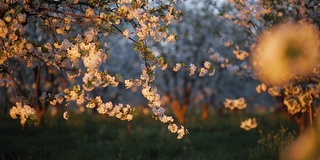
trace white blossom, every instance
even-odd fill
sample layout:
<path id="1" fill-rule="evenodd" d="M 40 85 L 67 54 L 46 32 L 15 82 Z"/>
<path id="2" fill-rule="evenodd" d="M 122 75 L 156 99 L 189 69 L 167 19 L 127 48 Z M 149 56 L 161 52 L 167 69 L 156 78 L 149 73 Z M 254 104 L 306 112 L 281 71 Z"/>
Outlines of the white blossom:
<path id="1" fill-rule="evenodd" d="M 180 70 L 181 68 L 181 63 L 176 63 L 173 69 L 174 72 L 176 72 Z"/>
<path id="2" fill-rule="evenodd" d="M 194 64 L 190 64 L 190 66 L 189 70 L 190 74 L 189 73 L 190 76 L 194 74 L 196 70 L 196 66 Z"/>
<path id="3" fill-rule="evenodd" d="M 34 109 L 29 106 L 30 105 L 23 104 L 20 102 L 16 102 L 16 106 L 13 106 L 10 110 L 10 114 L 11 118 L 16 119 L 19 117 L 20 118 L 20 122 L 23 127 L 24 125 L 29 118 L 29 117 L 33 115 L 34 117 L 36 113 Z"/>

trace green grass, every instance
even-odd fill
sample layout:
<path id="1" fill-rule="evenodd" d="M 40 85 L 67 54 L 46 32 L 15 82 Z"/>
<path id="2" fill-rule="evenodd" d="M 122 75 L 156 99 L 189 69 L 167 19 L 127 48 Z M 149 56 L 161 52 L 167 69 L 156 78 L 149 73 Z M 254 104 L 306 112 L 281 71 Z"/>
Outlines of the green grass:
<path id="1" fill-rule="evenodd" d="M 46 116 L 43 126 L 38 127 L 26 126 L 23 130 L 17 120 L 13 120 L 7 115 L 2 113 L 0 117 L 0 159 L 10 160 L 11 159 L 57 159 L 61 160 L 101 159 L 121 159 L 125 160 L 130 159 L 157 159 L 161 160 L 172 159 L 182 160 L 195 159 L 215 159 L 220 160 L 245 159 L 249 158 L 250 151 L 257 146 L 257 142 L 259 139 L 259 129 L 267 132 L 273 130 L 277 131 L 281 125 L 293 127 L 291 123 L 283 117 L 276 115 L 254 115 L 258 120 L 259 128 L 254 130 L 246 131 L 239 127 L 241 120 L 244 120 L 249 115 L 235 114 L 223 114 L 218 116 L 213 114 L 207 121 L 202 121 L 196 116 L 189 116 L 187 123 L 185 126 L 191 133 L 181 140 L 176 140 L 176 135 L 169 132 L 166 125 L 152 119 L 151 116 L 142 116 L 137 115 L 131 123 L 132 129 L 130 137 L 127 136 L 126 126 L 128 122 L 121 121 L 114 118 L 104 118 L 98 114 L 86 114 L 78 115 L 72 114 L 72 117 L 67 121 L 63 120 L 61 116 L 57 117 Z"/>

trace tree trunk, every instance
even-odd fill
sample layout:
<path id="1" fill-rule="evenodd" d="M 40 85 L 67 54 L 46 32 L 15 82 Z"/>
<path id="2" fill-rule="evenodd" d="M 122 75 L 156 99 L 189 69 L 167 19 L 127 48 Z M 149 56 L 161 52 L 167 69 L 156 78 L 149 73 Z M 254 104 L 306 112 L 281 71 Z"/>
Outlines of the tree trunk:
<path id="1" fill-rule="evenodd" d="M 126 138 L 129 139 L 131 137 L 132 125 L 129 121 L 126 126 Z"/>
<path id="2" fill-rule="evenodd" d="M 36 115 L 37 121 L 36 126 L 39 126 L 41 124 L 46 111 L 46 108 L 41 106 L 41 103 L 40 103 L 35 106 L 34 107 L 35 112 L 36 110 Z"/>
<path id="3" fill-rule="evenodd" d="M 298 128 L 299 134 L 304 133 L 306 129 L 306 121 L 307 123 L 306 118 L 307 117 L 306 114 L 307 116 L 306 112 L 304 113 L 300 113 L 293 115 L 293 119 Z"/>
<path id="4" fill-rule="evenodd" d="M 201 114 L 201 119 L 203 120 L 207 120 L 209 116 L 209 106 L 211 106 L 207 103 L 205 103 L 204 105 L 203 103 Z"/>
<path id="5" fill-rule="evenodd" d="M 186 121 L 187 105 L 185 105 L 185 104 L 181 106 L 177 100 L 173 100 L 171 103 L 171 105 L 170 105 L 174 115 L 178 121 L 181 125 L 184 125 Z"/>
<path id="6" fill-rule="evenodd" d="M 222 107 L 216 107 L 215 111 L 216 115 L 219 115 L 217 116 L 222 115 L 223 111 L 224 108 Z"/>

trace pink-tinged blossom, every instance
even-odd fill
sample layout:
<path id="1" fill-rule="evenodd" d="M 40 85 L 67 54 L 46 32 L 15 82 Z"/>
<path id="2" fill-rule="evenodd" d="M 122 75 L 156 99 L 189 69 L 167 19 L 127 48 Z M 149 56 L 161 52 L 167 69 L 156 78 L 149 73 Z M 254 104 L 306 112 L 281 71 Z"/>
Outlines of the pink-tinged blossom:
<path id="1" fill-rule="evenodd" d="M 200 68 L 199 76 L 202 77 L 209 71 L 207 69 L 202 67 L 203 68 Z"/>
<path id="2" fill-rule="evenodd" d="M 190 72 L 189 76 L 193 75 L 194 74 L 196 70 L 196 66 L 194 64 L 190 64 L 189 72 Z"/>
<path id="3" fill-rule="evenodd" d="M 211 67 L 211 63 L 207 61 L 204 62 L 204 66 L 208 71 Z"/>

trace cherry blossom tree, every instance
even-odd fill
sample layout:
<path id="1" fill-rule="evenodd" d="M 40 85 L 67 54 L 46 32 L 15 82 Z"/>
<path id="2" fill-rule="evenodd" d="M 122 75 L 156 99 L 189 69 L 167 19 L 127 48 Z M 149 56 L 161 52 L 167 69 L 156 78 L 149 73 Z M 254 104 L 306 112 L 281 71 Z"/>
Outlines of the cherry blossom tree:
<path id="1" fill-rule="evenodd" d="M 36 114 L 35 106 L 37 101 L 47 101 L 52 105 L 64 103 L 67 111 L 70 104 L 84 105 L 88 108 L 95 108 L 100 113 L 116 117 L 122 120 L 132 120 L 134 112 L 129 104 L 106 102 L 98 95 L 94 97 L 89 93 L 96 88 L 118 87 L 121 82 L 128 89 L 134 86 L 139 87 L 143 96 L 148 100 L 148 104 L 157 119 L 168 124 L 168 129 L 172 132 L 178 134 L 178 139 L 182 138 L 187 132 L 183 126 L 179 127 L 174 122 L 173 118 L 164 114 L 164 110 L 160 102 L 160 97 L 152 83 L 155 78 L 154 72 L 157 66 L 161 67 L 166 64 L 158 63 L 159 58 L 148 48 L 148 43 L 164 41 L 175 42 L 175 33 L 168 31 L 168 25 L 179 20 L 181 12 L 173 7 L 175 2 L 171 1 L 162 1 L 150 2 L 141 0 L 101 1 L 18 1 L 1 1 L 0 37 L 1 45 L 0 59 L 1 71 L 1 78 L 8 88 L 12 88 L 16 103 L 10 110 L 11 118 L 20 118 L 22 126 L 28 120 L 33 121 Z M 136 50 L 143 62 L 139 76 L 125 79 L 120 76 L 113 75 L 103 66 L 107 66 L 108 50 L 111 46 L 106 41 L 115 34 L 121 35 L 134 44 L 133 50 Z M 45 68 L 51 73 L 55 73 L 55 79 L 64 79 L 66 83 L 59 83 L 58 94 L 40 93 L 39 87 L 42 72 L 41 68 Z M 37 28 L 46 34 L 46 38 L 40 42 L 26 34 L 35 23 Z M 19 76 L 20 66 L 27 70 L 25 73 L 32 72 L 35 77 L 32 84 L 25 84 Z M 70 112 L 65 111 L 63 116 L 66 120 L 70 117 Z"/>
<path id="2" fill-rule="evenodd" d="M 319 2 L 315 0 L 288 0 L 284 1 L 268 0 L 255 1 L 231 0 L 227 3 L 218 5 L 209 0 L 198 4 L 206 6 L 207 11 L 202 12 L 196 9 L 198 17 L 213 16 L 219 15 L 223 20 L 217 20 L 217 25 L 221 24 L 217 34 L 215 29 L 198 33 L 194 28 L 203 25 L 211 25 L 211 21 L 202 21 L 202 19 L 189 19 L 190 23 L 196 24 L 185 28 L 169 28 L 172 24 L 181 21 L 182 12 L 176 8 L 177 2 L 172 0 L 108 0 L 104 1 L 60 0 L 5 0 L 0 2 L 0 81 L 8 100 L 6 103 L 11 106 L 10 113 L 11 117 L 15 119 L 19 118 L 22 125 L 29 121 L 38 125 L 47 105 L 64 105 L 63 118 L 68 119 L 72 113 L 70 106 L 76 105 L 91 109 L 96 109 L 98 113 L 129 121 L 133 119 L 134 111 L 130 104 L 124 104 L 120 101 L 115 104 L 111 97 L 99 95 L 103 91 L 115 88 L 126 89 L 127 93 L 138 89 L 147 101 L 155 119 L 168 124 L 168 128 L 172 133 L 176 133 L 180 139 L 189 132 L 182 126 L 178 126 L 174 121 L 173 117 L 166 114 L 161 102 L 160 92 L 168 97 L 174 112 L 180 122 L 184 123 L 183 117 L 192 98 L 202 91 L 205 99 L 212 99 L 213 94 L 206 91 L 206 87 L 218 87 L 207 85 L 210 81 L 196 82 L 196 77 L 213 76 L 218 69 L 226 69 L 230 72 L 255 78 L 264 83 L 257 86 L 257 92 L 266 91 L 271 95 L 280 97 L 288 112 L 293 115 L 309 113 L 309 123 L 313 124 L 314 99 L 319 99 L 320 91 L 319 40 L 319 29 L 320 23 Z M 124 39 L 134 45 L 125 45 L 126 49 L 119 50 L 122 58 L 117 59 L 108 52 L 112 51 L 117 52 L 112 40 L 116 40 L 118 36 L 122 36 L 118 43 Z M 241 97 L 233 99 L 226 99 L 224 103 L 225 107 L 231 109 L 244 109 L 247 105 L 244 99 Z M 223 54 L 216 52 L 215 42 L 211 43 L 208 34 L 218 35 L 219 40 L 227 49 Z M 168 86 L 158 90 L 155 83 L 158 76 L 156 72 L 165 70 L 163 77 L 174 77 L 174 81 L 164 78 L 163 82 Z M 255 118 L 242 122 L 241 127 L 247 130 L 257 126 Z M 139 63 L 135 67 L 140 68 L 127 72 L 117 69 L 129 67 L 124 63 Z M 176 42 L 177 34 L 184 34 L 176 46 L 168 47 L 170 43 Z M 127 60 L 128 54 L 136 54 L 138 58 L 133 62 Z M 165 46 L 158 51 L 150 46 L 159 43 Z M 201 87 L 198 93 L 191 93 L 194 87 Z M 189 45 L 185 48 L 180 48 L 179 43 L 183 46 Z M 184 56 L 178 52 L 187 52 Z M 231 27 L 233 33 L 228 33 Z M 174 108 L 178 108 L 176 114 Z"/>

